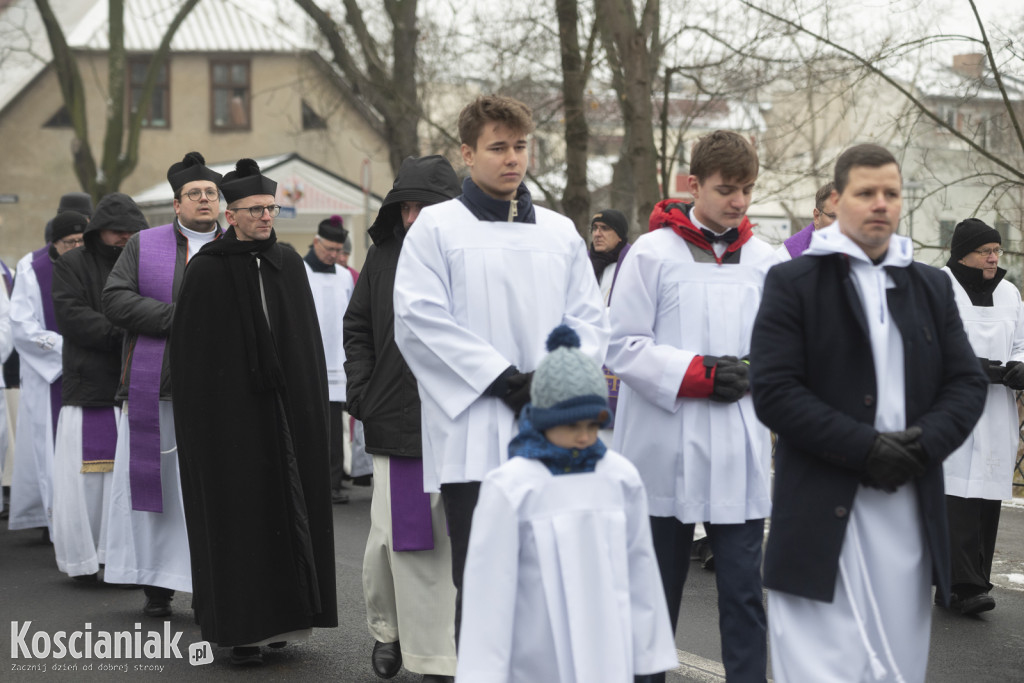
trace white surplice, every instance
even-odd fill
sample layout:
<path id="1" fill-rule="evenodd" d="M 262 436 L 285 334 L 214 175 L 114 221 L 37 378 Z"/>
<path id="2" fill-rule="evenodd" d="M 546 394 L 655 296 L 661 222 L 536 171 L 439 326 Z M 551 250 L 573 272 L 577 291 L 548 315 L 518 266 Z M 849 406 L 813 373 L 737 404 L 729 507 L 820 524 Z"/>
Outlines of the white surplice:
<path id="1" fill-rule="evenodd" d="M 773 590 L 768 591 L 769 626 L 774 679 L 780 683 L 853 683 L 862 682 L 923 683 L 926 675 L 931 623 L 931 563 L 914 483 L 907 483 L 891 493 L 860 485 L 851 508 L 841 553 L 833 603 L 820 602 Z M 902 337 L 889 312 L 887 290 L 895 285 L 885 267 L 906 267 L 912 262 L 912 243 L 906 238 L 894 235 L 883 261 L 876 266 L 835 224 L 816 233 L 806 255 L 841 253 L 849 256 L 850 273 L 864 311 L 873 356 L 877 393 L 875 428 L 881 432 L 906 429 L 905 367 Z"/>
<path id="2" fill-rule="evenodd" d="M 719 403 L 704 399 L 677 398 L 688 365 L 696 355 L 744 357 L 749 353 L 751 329 L 760 303 L 765 273 L 775 263 L 772 247 L 754 236 L 741 247 L 739 264 L 696 263 L 686 241 L 670 229 L 662 229 L 640 236 L 621 265 L 609 313 L 613 331 L 606 365 L 621 378 L 613 445 L 636 465 L 646 486 L 652 516 L 675 517 L 684 523 L 707 522 L 730 525 L 770 515 L 770 432 L 757 420 L 749 394 L 736 403 Z"/>
<path id="3" fill-rule="evenodd" d="M 531 683 L 555 681 L 562 683 L 630 683 L 634 675 L 666 671 L 679 665 L 653 546 L 644 487 L 636 470 L 625 458 L 609 449 L 592 472 L 554 476 L 541 462 L 516 456 L 484 479 L 475 513 L 465 571 L 462 626 L 456 680 L 460 683 Z"/>
<path id="4" fill-rule="evenodd" d="M 957 497 L 999 500 L 1012 498 L 1013 474 L 1019 439 L 1019 420 L 1014 392 L 1002 384 L 989 384 L 984 413 L 965 442 L 943 462 L 946 493 Z M 1001 361 L 1005 365 L 1010 361 L 1024 361 L 1024 309 L 1019 291 L 1009 282 L 1002 280 L 993 290 L 993 306 L 975 306 L 947 266 L 944 270 L 950 276 L 958 309 L 972 347 L 978 357 Z"/>
<path id="5" fill-rule="evenodd" d="M 601 366 L 607 347 L 608 332 L 607 315 L 583 241 L 568 218 L 536 206 L 536 224 L 480 221 L 457 199 L 424 208 L 405 238 L 397 269 L 394 293 L 396 342 L 417 380 L 422 406 L 424 489 L 436 493 L 442 483 L 478 481 L 507 459 L 507 446 L 515 432 L 515 414 L 501 400 L 481 395 L 510 364 L 525 372 L 533 371 L 545 354 L 546 337 L 558 325 L 567 324 L 579 334 L 582 351 Z"/>
<path id="6" fill-rule="evenodd" d="M 82 472 L 83 411 L 81 406 L 62 406 L 58 422 L 53 471 L 54 506 L 53 511 L 53 541 L 58 569 L 70 576 L 95 574 L 105 561 L 106 531 L 106 518 L 113 478 L 113 472 Z M 120 416 L 120 408 L 110 407 L 116 424 Z"/>
<path id="7" fill-rule="evenodd" d="M 52 469 L 54 438 L 54 426 L 51 411 L 50 385 L 62 375 L 62 336 L 46 329 L 39 283 L 32 267 L 33 254 L 29 253 L 18 262 L 15 284 L 11 298 L 11 321 L 14 345 L 20 356 L 21 389 L 15 438 L 15 458 L 17 465 L 14 470 L 11 492 L 9 526 L 12 530 L 49 526 L 52 512 Z"/>
<path id="8" fill-rule="evenodd" d="M 160 462 L 163 513 L 132 510 L 129 464 L 130 460 L 130 433 L 128 415 L 131 404 L 126 401 L 118 423 L 118 437 L 113 474 L 113 485 L 107 519 L 106 565 L 103 580 L 109 583 L 157 586 L 173 590 L 192 592 L 192 582 L 190 557 L 181 490 L 172 402 L 160 400 L 159 404 Z"/>
<path id="9" fill-rule="evenodd" d="M 334 402 L 344 402 L 346 398 L 346 377 L 344 369 L 345 354 L 343 344 L 343 318 L 354 289 L 354 281 L 348 270 L 334 265 L 335 273 L 315 272 L 304 262 L 318 318 L 324 348 L 328 379 L 329 401 Z"/>

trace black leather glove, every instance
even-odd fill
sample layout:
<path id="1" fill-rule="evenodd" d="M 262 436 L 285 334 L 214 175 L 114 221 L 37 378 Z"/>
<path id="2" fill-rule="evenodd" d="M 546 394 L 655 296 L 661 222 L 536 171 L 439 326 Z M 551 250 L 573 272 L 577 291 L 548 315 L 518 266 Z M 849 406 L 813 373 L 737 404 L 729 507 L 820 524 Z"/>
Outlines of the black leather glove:
<path id="1" fill-rule="evenodd" d="M 999 384 L 1003 383 L 1003 377 L 1007 370 L 1007 367 L 1003 366 L 1001 361 L 978 357 L 979 362 L 988 379 L 990 384 Z"/>
<path id="2" fill-rule="evenodd" d="M 1002 378 L 1002 383 L 1011 389 L 1017 391 L 1024 390 L 1024 364 L 1019 361 L 1009 361 L 1006 365 L 1006 371 Z"/>
<path id="3" fill-rule="evenodd" d="M 920 427 L 915 426 L 900 432 L 884 432 L 878 434 L 868 454 L 865 464 L 866 475 L 863 481 L 866 485 L 892 492 L 913 478 L 921 476 L 926 472 L 927 457 L 917 440 L 921 434 Z"/>
<path id="4" fill-rule="evenodd" d="M 707 367 L 715 367 L 713 390 L 709 400 L 717 402 L 735 402 L 740 400 L 749 389 L 749 366 L 733 356 L 704 356 L 703 364 Z"/>
<path id="5" fill-rule="evenodd" d="M 530 391 L 532 382 L 533 372 L 526 373 L 517 373 L 508 378 L 509 391 L 501 398 L 513 411 L 518 419 L 521 409 L 530 401 Z"/>
<path id="6" fill-rule="evenodd" d="M 514 375 L 519 374 L 518 369 L 514 366 L 509 366 L 494 380 L 484 392 L 485 396 L 497 398 L 502 398 L 509 392 L 509 379 Z"/>

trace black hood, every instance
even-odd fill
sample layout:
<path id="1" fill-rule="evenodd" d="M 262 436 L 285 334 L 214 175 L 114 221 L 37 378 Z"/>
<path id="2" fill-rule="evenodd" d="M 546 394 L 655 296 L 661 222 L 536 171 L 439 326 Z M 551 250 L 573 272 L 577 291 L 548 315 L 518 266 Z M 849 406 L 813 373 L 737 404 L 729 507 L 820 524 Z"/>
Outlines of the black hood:
<path id="1" fill-rule="evenodd" d="M 90 234 L 97 235 L 99 231 L 105 229 L 132 232 L 138 232 L 149 227 L 141 211 L 129 195 L 116 192 L 107 195 L 100 200 L 91 219 L 85 229 L 84 233 L 87 238 Z"/>
<path id="2" fill-rule="evenodd" d="M 402 201 L 413 201 L 431 205 L 454 198 L 461 193 L 461 185 L 450 162 L 438 154 L 418 158 L 408 157 L 404 160 L 392 187 L 385 198 L 373 224 L 368 232 L 376 245 L 395 237 L 395 224 L 401 222 L 400 205 Z"/>

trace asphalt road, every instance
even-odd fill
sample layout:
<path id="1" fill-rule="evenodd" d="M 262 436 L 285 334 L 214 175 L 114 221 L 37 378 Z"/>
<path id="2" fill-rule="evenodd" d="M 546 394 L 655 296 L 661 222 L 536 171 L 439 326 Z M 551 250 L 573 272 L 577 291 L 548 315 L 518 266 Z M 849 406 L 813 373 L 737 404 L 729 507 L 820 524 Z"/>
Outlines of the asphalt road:
<path id="1" fill-rule="evenodd" d="M 373 641 L 366 629 L 360 577 L 362 554 L 369 522 L 370 489 L 355 488 L 349 505 L 335 507 L 339 628 L 316 630 L 309 641 L 280 650 L 264 650 L 265 664 L 258 668 L 237 669 L 228 662 L 226 650 L 214 650 L 211 664 L 190 665 L 188 645 L 202 641 L 189 611 L 189 595 L 177 595 L 168 623 L 142 616 L 143 593 L 100 584 L 86 585 L 69 579 L 56 570 L 52 547 L 42 542 L 38 531 L 0 531 L 0 681 L 190 681 L 194 680 L 299 681 L 328 680 L 344 683 L 371 683 L 378 681 L 369 665 Z M 966 618 L 935 608 L 928 683 L 972 683 L 1024 681 L 1024 507 L 1004 507 L 996 567 L 996 610 L 975 618 Z M 670 682 L 722 682 L 713 574 L 693 565 L 686 588 L 677 640 L 682 667 L 668 676 Z M 39 646 L 55 641 L 57 632 L 90 632 L 139 631 L 144 643 L 151 630 L 174 637 L 182 658 L 84 659 L 12 656 L 12 646 L 23 639 L 31 650 L 36 632 Z M 402 670 L 394 683 L 416 683 L 421 677 Z"/>

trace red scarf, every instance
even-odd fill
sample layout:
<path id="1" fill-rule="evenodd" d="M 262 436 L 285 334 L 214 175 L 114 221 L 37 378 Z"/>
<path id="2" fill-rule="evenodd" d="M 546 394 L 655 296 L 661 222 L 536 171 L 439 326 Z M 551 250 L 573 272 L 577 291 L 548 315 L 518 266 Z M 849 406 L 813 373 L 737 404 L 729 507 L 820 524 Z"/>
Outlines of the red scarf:
<path id="1" fill-rule="evenodd" d="M 649 226 L 650 232 L 662 228 L 671 228 L 674 232 L 685 240 L 713 254 L 718 264 L 722 264 L 722 258 L 715 254 L 713 246 L 706 238 L 698 227 L 692 223 L 689 217 L 689 210 L 694 206 L 675 199 L 668 199 L 660 202 L 655 206 L 650 217 Z M 732 243 L 728 245 L 723 255 L 737 251 L 753 236 L 752 230 L 753 226 L 745 215 L 737 228 L 739 234 L 737 239 Z"/>

